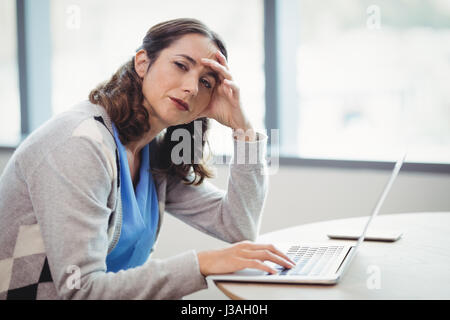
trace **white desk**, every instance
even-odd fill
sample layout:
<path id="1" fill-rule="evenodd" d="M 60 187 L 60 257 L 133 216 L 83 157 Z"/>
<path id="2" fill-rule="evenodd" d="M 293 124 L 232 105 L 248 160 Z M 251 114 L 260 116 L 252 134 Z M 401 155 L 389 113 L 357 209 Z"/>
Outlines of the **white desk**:
<path id="1" fill-rule="evenodd" d="M 407 213 L 388 215 L 380 215 L 374 219 L 369 230 L 375 228 L 386 228 L 397 229 L 403 231 L 403 237 L 395 243 L 365 241 L 360 247 L 356 256 L 339 283 L 331 286 L 288 284 L 272 284 L 225 282 L 215 282 L 218 288 L 232 299 L 268 300 L 343 299 L 450 299 L 450 212 L 438 213 Z M 261 243 L 274 243 L 282 241 L 305 240 L 337 242 L 326 237 L 327 232 L 343 226 L 363 226 L 369 217 L 363 217 L 328 221 L 298 226 L 281 230 L 263 235 L 257 241 Z"/>

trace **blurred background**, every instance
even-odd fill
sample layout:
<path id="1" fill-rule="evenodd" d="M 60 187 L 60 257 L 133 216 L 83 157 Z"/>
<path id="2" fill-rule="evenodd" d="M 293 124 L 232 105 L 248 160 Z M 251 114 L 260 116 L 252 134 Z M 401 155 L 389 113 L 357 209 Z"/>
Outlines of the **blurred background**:
<path id="1" fill-rule="evenodd" d="M 18 144 L 31 132 L 52 116 L 85 99 L 96 85 L 110 78 L 119 67 L 133 56 L 148 29 L 156 23 L 173 18 L 188 17 L 200 19 L 223 38 L 229 53 L 229 66 L 241 89 L 242 102 L 256 129 L 268 134 L 270 139 L 268 158 L 272 160 L 270 187 L 261 227 L 263 233 L 294 225 L 369 214 L 390 173 L 394 161 L 407 149 L 407 162 L 381 210 L 381 214 L 409 212 L 450 211 L 450 1 L 446 0 L 280 0 L 207 0 L 186 1 L 180 0 L 153 1 L 145 0 L 0 0 L 0 174 Z M 167 215 L 154 257 L 166 257 L 193 248 L 199 250 L 217 248 L 226 244 L 199 233 Z M 209 133 L 212 152 L 219 158 L 232 155 L 231 130 L 215 124 Z M 214 184 L 225 189 L 227 185 L 228 165 L 217 163 Z M 220 298 L 221 293 L 212 289 L 190 295 L 196 299 Z M 270 135 L 273 129 L 277 130 L 277 137 Z"/>

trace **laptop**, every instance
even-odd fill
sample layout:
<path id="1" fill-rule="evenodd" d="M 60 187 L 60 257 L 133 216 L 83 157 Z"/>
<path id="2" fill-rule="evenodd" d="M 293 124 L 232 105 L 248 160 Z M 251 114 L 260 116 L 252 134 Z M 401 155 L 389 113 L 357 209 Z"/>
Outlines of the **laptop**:
<path id="1" fill-rule="evenodd" d="M 378 213 L 398 174 L 406 157 L 406 152 L 396 163 L 393 169 L 392 173 L 363 230 L 356 243 L 352 245 L 348 245 L 340 243 L 324 242 L 299 243 L 295 244 L 291 243 L 280 243 L 276 246 L 296 263 L 295 267 L 288 269 L 271 262 L 264 262 L 278 271 L 277 274 L 270 274 L 264 271 L 249 268 L 232 273 L 226 274 L 208 276 L 208 279 L 216 281 L 251 282 L 288 283 L 317 284 L 336 284 L 342 277 L 345 271 L 349 266 L 351 262 L 365 238 L 369 226 Z"/>

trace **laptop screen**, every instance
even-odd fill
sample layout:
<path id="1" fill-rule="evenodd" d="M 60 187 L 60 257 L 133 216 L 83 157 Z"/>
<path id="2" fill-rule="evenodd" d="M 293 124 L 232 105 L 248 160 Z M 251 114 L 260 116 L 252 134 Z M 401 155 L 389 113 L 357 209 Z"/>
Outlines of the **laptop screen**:
<path id="1" fill-rule="evenodd" d="M 364 229 L 361 235 L 358 239 L 355 250 L 356 249 L 357 249 L 364 240 L 365 237 L 369 226 L 374 217 L 377 215 L 381 207 L 395 180 L 403 164 L 407 154 L 406 151 L 402 156 L 396 163 L 391 175 L 391 176 L 384 189 L 378 201 L 377 202 L 375 207 L 367 223 L 366 224 Z"/>

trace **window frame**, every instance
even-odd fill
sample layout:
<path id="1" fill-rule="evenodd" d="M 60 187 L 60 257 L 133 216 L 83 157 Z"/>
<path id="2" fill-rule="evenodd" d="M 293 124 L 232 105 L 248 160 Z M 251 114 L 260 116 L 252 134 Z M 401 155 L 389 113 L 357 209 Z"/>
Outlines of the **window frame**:
<path id="1" fill-rule="evenodd" d="M 18 61 L 19 85 L 21 120 L 21 133 L 20 142 L 34 130 L 51 117 L 52 113 L 51 108 L 52 103 L 51 94 L 51 45 L 50 12 L 50 4 L 49 0 L 34 1 L 32 0 L 16 0 Z"/>

